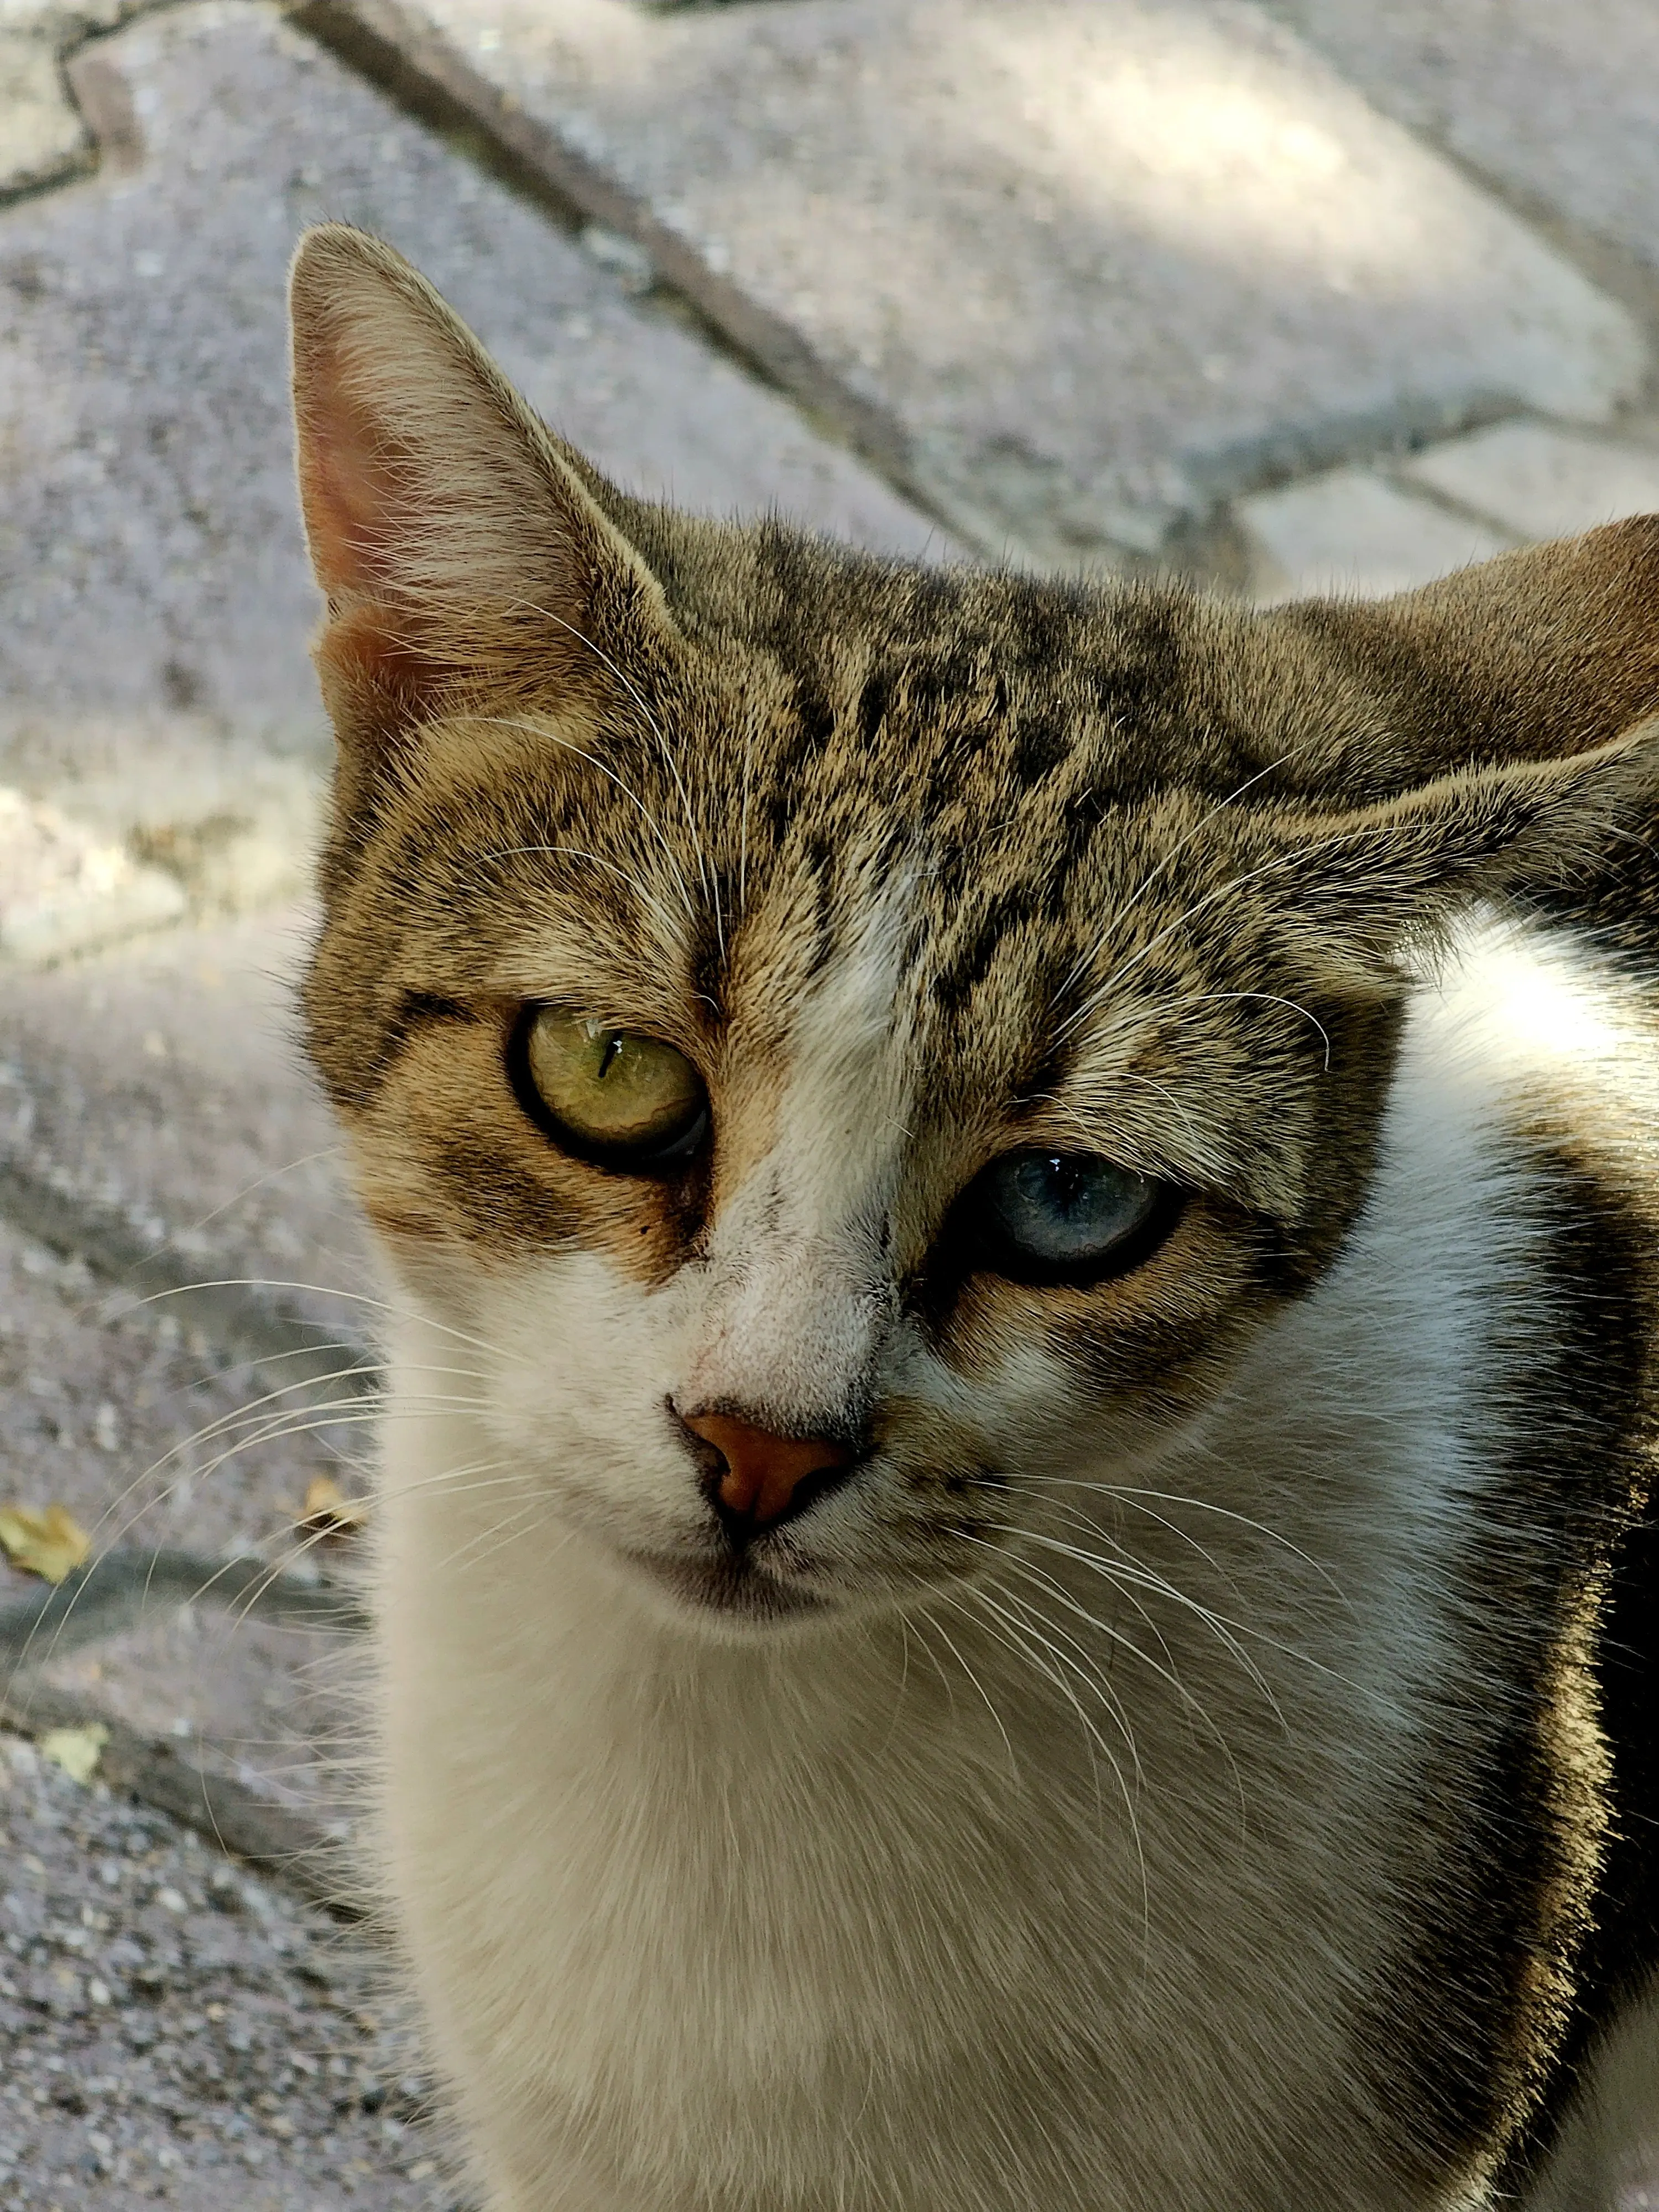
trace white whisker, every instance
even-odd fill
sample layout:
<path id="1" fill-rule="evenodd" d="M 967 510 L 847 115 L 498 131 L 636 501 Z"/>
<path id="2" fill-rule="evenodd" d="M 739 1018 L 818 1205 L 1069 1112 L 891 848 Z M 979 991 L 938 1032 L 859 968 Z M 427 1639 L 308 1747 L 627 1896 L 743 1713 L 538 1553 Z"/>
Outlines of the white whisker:
<path id="1" fill-rule="evenodd" d="M 984 1703 L 1000 1735 L 1007 1754 L 1011 1773 L 1017 1785 L 1020 1779 L 1019 1768 L 1012 1744 L 1000 1715 L 981 1680 L 931 1608 L 927 1616 Z M 960 1610 L 960 1601 L 947 1595 L 944 1602 L 957 1602 Z"/>
<path id="2" fill-rule="evenodd" d="M 480 862 L 517 856 L 544 855 L 568 857 L 586 861 L 618 877 L 638 898 L 653 912 L 667 935 L 673 934 L 671 920 L 663 906 L 646 887 L 642 880 L 616 862 L 580 848 L 547 844 L 530 844 L 504 848 L 493 848 L 471 856 Z"/>
<path id="3" fill-rule="evenodd" d="M 514 717 L 497 715 L 476 715 L 472 718 L 483 725 L 518 730 L 573 754 L 599 771 L 635 805 L 665 854 L 688 917 L 695 919 L 696 905 L 690 886 L 671 842 L 653 813 L 637 793 L 603 760 L 584 748 L 558 736 L 554 731 Z"/>
<path id="4" fill-rule="evenodd" d="M 1115 908 L 1109 923 L 1085 953 L 1079 954 L 1065 976 L 1054 996 L 1061 998 L 1098 955 L 1110 931 L 1118 926 L 1189 846 L 1206 830 L 1218 816 L 1267 777 L 1288 763 L 1301 747 L 1297 746 L 1261 768 L 1206 810 L 1196 824 L 1175 843 L 1121 905 Z"/>

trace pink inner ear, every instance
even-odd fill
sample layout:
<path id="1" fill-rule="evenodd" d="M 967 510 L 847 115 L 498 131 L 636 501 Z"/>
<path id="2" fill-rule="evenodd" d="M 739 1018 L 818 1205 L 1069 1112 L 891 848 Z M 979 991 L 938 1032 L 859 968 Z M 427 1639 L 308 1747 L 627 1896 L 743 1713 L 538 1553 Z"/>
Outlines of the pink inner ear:
<path id="1" fill-rule="evenodd" d="M 358 397 L 337 352 L 311 362 L 300 410 L 299 483 L 313 564 L 319 585 L 332 602 L 377 594 L 393 571 L 399 471 L 372 410 Z"/>

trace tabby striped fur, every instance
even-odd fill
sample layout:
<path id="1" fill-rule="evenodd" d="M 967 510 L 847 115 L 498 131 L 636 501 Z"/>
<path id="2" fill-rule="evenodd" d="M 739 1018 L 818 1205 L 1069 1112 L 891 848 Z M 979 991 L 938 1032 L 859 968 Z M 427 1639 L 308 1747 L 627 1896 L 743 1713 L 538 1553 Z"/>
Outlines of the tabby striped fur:
<path id="1" fill-rule="evenodd" d="M 301 489 L 328 614 L 318 659 L 342 750 L 307 1021 L 389 1277 L 391 1391 L 376 1533 L 382 1866 L 434 2045 L 492 2212 L 1363 2212 L 1606 2204 L 1659 2092 L 1659 1626 L 1650 1485 L 1659 1312 L 1659 524 L 1639 521 L 1494 562 L 1398 601 L 1250 611 L 1170 586 L 1081 584 L 880 562 L 771 522 L 715 526 L 623 497 L 534 420 L 431 290 L 387 247 L 336 227 L 302 246 L 293 288 Z M 562 1152 L 517 1106 L 503 1059 L 520 1007 L 568 1003 L 678 1046 L 707 1083 L 714 1138 L 683 1174 L 627 1176 Z M 1102 1154 L 1184 1194 L 1174 1230 L 1137 1267 L 1085 1288 L 1003 1280 L 952 1237 L 953 1204 L 986 1162 L 1018 1146 Z M 746 1613 L 675 1595 L 637 1558 L 712 1560 L 722 1541 L 668 1406 L 695 1400 L 857 1449 L 854 1477 L 758 1541 Z"/>

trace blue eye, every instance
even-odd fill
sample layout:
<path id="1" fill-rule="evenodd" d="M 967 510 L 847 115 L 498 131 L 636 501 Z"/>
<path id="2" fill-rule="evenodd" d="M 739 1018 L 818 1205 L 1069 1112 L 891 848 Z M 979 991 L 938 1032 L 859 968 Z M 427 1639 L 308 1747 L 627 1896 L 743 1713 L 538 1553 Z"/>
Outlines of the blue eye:
<path id="1" fill-rule="evenodd" d="M 988 1166 L 966 1195 L 986 1264 L 1013 1279 L 1033 1282 L 1092 1280 L 1127 1271 L 1145 1258 L 1172 1224 L 1177 1203 L 1170 1188 L 1098 1158 L 1033 1149 L 1009 1153 Z"/>

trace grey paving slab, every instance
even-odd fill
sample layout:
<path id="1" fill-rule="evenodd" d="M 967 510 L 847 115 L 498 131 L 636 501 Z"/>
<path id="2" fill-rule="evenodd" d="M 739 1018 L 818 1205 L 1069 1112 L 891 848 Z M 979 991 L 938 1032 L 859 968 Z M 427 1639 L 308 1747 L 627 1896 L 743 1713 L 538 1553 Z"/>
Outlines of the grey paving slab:
<path id="1" fill-rule="evenodd" d="M 123 841 L 99 836 L 90 826 L 65 816 L 60 810 L 0 785 L 0 960 L 43 960 L 179 919 L 187 902 L 181 884 L 172 874 L 137 862 Z"/>
<path id="2" fill-rule="evenodd" d="M 140 1252 L 166 1239 L 185 1280 L 275 1280 L 287 1286 L 272 1301 L 312 1316 L 319 1334 L 362 1341 L 375 1310 L 347 1295 L 372 1289 L 333 1165 L 332 1133 L 293 1052 L 288 983 L 302 931 L 295 916 L 156 938 L 59 970 L 0 978 L 0 1200 L 14 1170 L 64 1198 L 73 1233 L 77 1206 L 127 1225 Z M 0 1503 L 65 1505 L 90 1533 L 95 1549 L 163 1546 L 212 1557 L 258 1554 L 277 1565 L 296 1554 L 295 1525 L 312 1477 L 327 1472 L 349 1490 L 364 1486 L 364 1402 L 349 1382 L 319 1386 L 289 1359 L 238 1360 L 188 1301 L 138 1298 L 125 1274 L 54 1253 L 0 1220 Z M 181 1723 L 214 1747 L 222 1771 L 257 1776 L 278 1800 L 325 1810 L 329 1778 L 310 1747 L 340 1723 L 319 1667 L 339 1638 L 270 1628 L 204 1605 L 59 1660 L 54 1647 L 33 1651 L 30 1666 L 152 1732 Z M 19 1604 L 43 1586 L 0 1565 L 0 1609 Z"/>
<path id="3" fill-rule="evenodd" d="M 67 52 L 78 41 L 94 33 L 109 31 L 136 15 L 158 4 L 158 0 L 0 0 L 0 29 L 10 34 L 40 36 L 61 52 Z"/>
<path id="4" fill-rule="evenodd" d="M 16 1688 L 20 1704 L 45 1688 L 74 1698 L 82 1708 L 121 1720 L 146 1737 L 175 1745 L 213 1778 L 226 1774 L 255 1791 L 262 1802 L 301 1816 L 324 1836 L 349 1836 L 355 1796 L 346 1769 L 363 1770 L 367 1741 L 350 1691 L 360 1668 L 360 1650 L 323 1632 L 246 1621 L 204 1602 L 110 1636 L 75 1656 L 51 1659 Z"/>
<path id="5" fill-rule="evenodd" d="M 1276 11 L 1297 25 L 1378 103 L 1511 191 L 1523 204 L 1547 208 L 1659 270 L 1659 15 L 1646 0 L 1274 0 Z"/>
<path id="6" fill-rule="evenodd" d="M 204 1281 L 231 1278 L 320 1287 L 281 1294 L 322 1324 L 361 1337 L 367 1310 L 354 1300 L 372 1290 L 353 1213 L 335 1168 L 335 1130 L 300 1063 L 291 986 L 309 926 L 303 914 L 278 912 L 264 919 L 154 936 L 48 972 L 0 971 L 0 1166 L 126 1224 L 138 1248 L 163 1243 Z"/>
<path id="7" fill-rule="evenodd" d="M 100 118 L 86 114 L 87 102 L 72 91 L 64 64 L 76 47 L 94 33 L 108 31 L 158 0 L 0 0 L 0 200 L 46 187 L 94 165 Z M 91 88 L 95 105 L 99 88 L 95 70 Z"/>
<path id="8" fill-rule="evenodd" d="M 1293 35 L 1242 0 L 808 0 L 655 14 L 613 0 L 422 0 L 417 20 L 442 33 L 469 63 L 698 256 L 712 279 L 755 301 L 892 426 L 928 495 L 989 544 L 1005 535 L 1044 560 L 1073 561 L 1121 545 L 1155 550 L 1171 527 L 1224 494 L 1376 441 L 1390 429 L 1449 428 L 1507 401 L 1595 420 L 1630 395 L 1646 373 L 1644 344 L 1632 319 L 1508 214 L 1367 103 Z"/>
<path id="9" fill-rule="evenodd" d="M 1236 510 L 1236 520 L 1251 558 L 1255 596 L 1268 602 L 1310 592 L 1339 592 L 1371 597 L 1411 588 L 1470 562 L 1491 557 L 1520 542 L 1517 536 L 1473 516 L 1454 513 L 1369 469 L 1346 466 L 1303 483 L 1243 500 Z"/>
<path id="10" fill-rule="evenodd" d="M 236 784 L 256 757 L 319 760 L 324 738 L 305 646 L 317 611 L 295 517 L 285 386 L 283 271 L 298 230 L 321 215 L 357 220 L 393 240 L 437 281 L 562 424 L 626 483 L 711 509 L 781 507 L 813 524 L 887 547 L 921 551 L 939 541 L 933 526 L 680 322 L 629 295 L 613 270 L 390 104 L 264 5 L 209 3 L 145 18 L 83 52 L 104 114 L 129 117 L 118 153 L 95 178 L 0 211 L 0 781 L 61 799 L 82 777 L 148 805 L 157 779 L 211 809 L 214 748 Z"/>
<path id="11" fill-rule="evenodd" d="M 1570 535 L 1625 516 L 1659 511 L 1659 448 L 1578 434 L 1542 423 L 1516 422 L 1429 449 L 1406 465 L 1400 473 L 1527 538 L 1540 539 Z"/>

